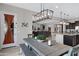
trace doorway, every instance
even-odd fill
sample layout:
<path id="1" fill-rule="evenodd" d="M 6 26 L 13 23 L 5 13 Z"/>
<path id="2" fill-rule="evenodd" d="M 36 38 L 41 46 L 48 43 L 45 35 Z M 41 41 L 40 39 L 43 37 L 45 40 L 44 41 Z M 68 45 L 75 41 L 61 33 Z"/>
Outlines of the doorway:
<path id="1" fill-rule="evenodd" d="M 0 21 L 1 27 L 0 28 L 1 28 L 0 32 L 1 30 L 1 41 L 0 39 L 1 45 L 0 43 L 1 47 L 1 48 L 5 48 L 9 47 L 16 46 L 18 45 L 17 38 L 17 14 L 15 13 L 13 13 L 1 11 L 0 14 L 0 19 L 1 23 Z"/>
<path id="2" fill-rule="evenodd" d="M 4 17 L 7 28 L 7 31 L 6 31 L 3 44 L 7 44 L 14 43 L 14 15 L 4 14 Z"/>

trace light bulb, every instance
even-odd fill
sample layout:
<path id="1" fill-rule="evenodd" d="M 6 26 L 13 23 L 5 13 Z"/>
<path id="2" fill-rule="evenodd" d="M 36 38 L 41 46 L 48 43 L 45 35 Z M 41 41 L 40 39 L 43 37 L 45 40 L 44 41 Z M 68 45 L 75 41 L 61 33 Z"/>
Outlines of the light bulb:
<path id="1" fill-rule="evenodd" d="M 60 22 L 60 24 L 63 24 L 63 22 Z"/>

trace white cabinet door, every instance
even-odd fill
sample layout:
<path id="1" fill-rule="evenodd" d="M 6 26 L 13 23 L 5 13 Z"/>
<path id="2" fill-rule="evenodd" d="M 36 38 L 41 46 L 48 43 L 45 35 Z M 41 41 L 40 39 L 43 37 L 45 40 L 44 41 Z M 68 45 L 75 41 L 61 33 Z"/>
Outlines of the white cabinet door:
<path id="1" fill-rule="evenodd" d="M 63 44 L 63 35 L 61 34 L 56 34 L 56 42 L 62 44 Z"/>

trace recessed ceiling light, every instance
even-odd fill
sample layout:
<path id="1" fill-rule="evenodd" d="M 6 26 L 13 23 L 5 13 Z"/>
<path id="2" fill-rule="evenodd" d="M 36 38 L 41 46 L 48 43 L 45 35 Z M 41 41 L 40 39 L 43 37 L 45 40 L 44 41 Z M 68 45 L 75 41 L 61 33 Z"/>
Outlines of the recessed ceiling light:
<path id="1" fill-rule="evenodd" d="M 55 7 L 58 8 L 58 6 Z"/>

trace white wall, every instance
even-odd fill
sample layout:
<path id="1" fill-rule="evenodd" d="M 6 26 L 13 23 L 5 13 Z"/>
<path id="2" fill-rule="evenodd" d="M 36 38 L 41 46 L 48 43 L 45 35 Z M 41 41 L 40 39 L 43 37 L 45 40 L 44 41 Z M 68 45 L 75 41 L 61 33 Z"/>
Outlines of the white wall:
<path id="1" fill-rule="evenodd" d="M 41 27 L 41 25 L 40 24 L 34 23 L 33 25 L 36 30 L 39 30 L 37 29 Z"/>
<path id="2" fill-rule="evenodd" d="M 0 50 L 1 48 L 1 17 L 0 19 Z M 1 15 L 0 14 L 0 16 L 1 16 Z"/>
<path id="3" fill-rule="evenodd" d="M 12 13 L 15 13 L 17 16 L 17 21 L 16 22 L 14 21 L 16 24 L 15 26 L 17 26 L 17 34 L 16 32 L 17 36 L 17 43 L 19 44 L 23 43 L 23 38 L 27 38 L 27 34 L 31 34 L 32 32 L 32 15 L 34 12 L 27 10 L 16 7 L 4 4 L 0 4 L 0 11 Z M 28 27 L 21 27 L 22 23 L 23 22 L 28 22 L 29 26 L 28 24 Z"/>

